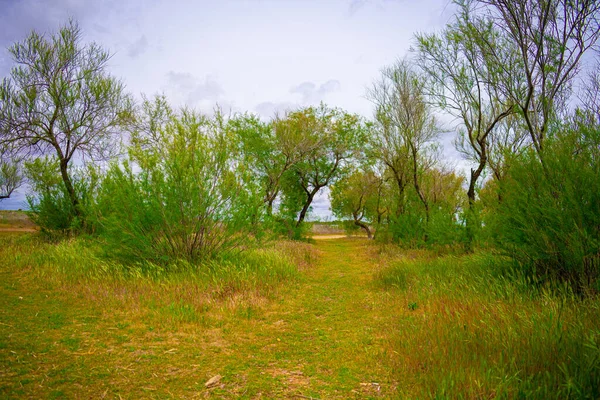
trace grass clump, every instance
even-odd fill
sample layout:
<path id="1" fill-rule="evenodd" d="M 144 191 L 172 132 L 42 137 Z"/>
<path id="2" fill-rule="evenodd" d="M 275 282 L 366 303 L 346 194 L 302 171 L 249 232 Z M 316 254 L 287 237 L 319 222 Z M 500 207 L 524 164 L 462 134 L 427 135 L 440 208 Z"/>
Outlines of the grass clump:
<path id="1" fill-rule="evenodd" d="M 395 350 L 399 355 L 395 368 L 400 381 L 411 382 L 404 394 L 438 398 L 599 398 L 600 390 L 600 308 L 595 298 L 580 299 L 568 286 L 556 284 L 533 285 L 510 259 L 486 252 L 460 256 L 449 256 L 431 259 L 399 256 L 382 264 L 375 277 L 378 287 L 396 292 L 405 308 L 392 342 Z"/>
<path id="2" fill-rule="evenodd" d="M 48 287 L 77 284 L 94 287 L 96 281 L 102 285 L 116 285 L 126 287 L 146 286 L 151 292 L 158 292 L 163 290 L 165 286 L 185 288 L 194 288 L 194 292 L 208 293 L 217 298 L 223 299 L 235 294 L 246 293 L 253 293 L 258 296 L 270 296 L 280 284 L 294 282 L 300 279 L 300 268 L 306 268 L 316 261 L 315 250 L 309 244 L 283 241 L 260 249 L 249 249 L 243 252 L 230 253 L 199 263 L 192 263 L 185 260 L 179 260 L 166 265 L 157 264 L 142 260 L 136 263 L 124 263 L 106 257 L 103 246 L 93 239 L 77 238 L 51 243 L 38 236 L 12 236 L 0 237 L 3 250 L 0 254 L 0 263 L 11 270 L 32 271 L 37 278 L 42 278 Z"/>

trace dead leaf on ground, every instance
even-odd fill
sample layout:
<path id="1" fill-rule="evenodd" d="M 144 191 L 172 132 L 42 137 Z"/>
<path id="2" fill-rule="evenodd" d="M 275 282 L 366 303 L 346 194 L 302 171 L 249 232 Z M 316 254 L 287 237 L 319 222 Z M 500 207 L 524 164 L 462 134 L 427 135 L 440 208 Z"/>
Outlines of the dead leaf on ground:
<path id="1" fill-rule="evenodd" d="M 222 376 L 220 375 L 215 375 L 206 382 L 205 385 L 206 388 L 210 388 L 215 386 L 219 383 L 222 378 Z"/>

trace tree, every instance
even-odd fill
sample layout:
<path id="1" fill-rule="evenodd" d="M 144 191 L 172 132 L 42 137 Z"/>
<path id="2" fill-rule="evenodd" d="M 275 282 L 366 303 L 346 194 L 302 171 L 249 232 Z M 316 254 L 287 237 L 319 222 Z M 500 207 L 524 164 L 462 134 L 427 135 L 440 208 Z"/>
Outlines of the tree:
<path id="1" fill-rule="evenodd" d="M 4 199 L 8 199 L 16 189 L 20 187 L 22 181 L 22 177 L 19 166 L 18 162 L 11 160 L 2 160 L 0 157 L 0 201 Z"/>
<path id="2" fill-rule="evenodd" d="M 285 203 L 297 209 L 298 215 L 296 223 L 296 229 L 300 226 L 304 220 L 316 195 L 324 188 L 333 183 L 346 172 L 346 166 L 357 153 L 361 143 L 365 142 L 366 127 L 362 120 L 359 116 L 347 113 L 339 109 L 333 109 L 322 104 L 318 107 L 310 107 L 288 114 L 287 119 L 288 129 L 301 137 L 303 143 L 308 143 L 309 152 L 304 153 L 301 160 L 295 163 L 289 171 L 285 195 L 294 201 Z"/>
<path id="3" fill-rule="evenodd" d="M 9 50 L 15 64 L 8 77 L 4 78 L 0 87 L 0 147 L 10 149 L 13 153 L 25 158 L 32 158 L 41 155 L 51 155 L 57 158 L 61 177 L 76 217 L 82 217 L 80 197 L 75 188 L 69 167 L 75 159 L 84 161 L 88 159 L 96 160 L 107 159 L 115 152 L 121 125 L 131 115 L 131 99 L 124 91 L 124 85 L 106 72 L 110 54 L 95 43 L 83 44 L 81 31 L 77 23 L 71 20 L 55 34 L 49 37 L 33 32 L 23 41 L 13 45 Z"/>
<path id="4" fill-rule="evenodd" d="M 420 183 L 421 175 L 432 166 L 431 153 L 429 147 L 437 137 L 439 130 L 431 108 L 425 100 L 424 81 L 407 60 L 402 60 L 392 66 L 383 69 L 381 79 L 374 84 L 368 95 L 375 104 L 376 110 L 376 117 L 381 128 L 375 139 L 375 148 L 384 163 L 392 170 L 397 183 L 400 196 L 402 196 L 407 183 L 411 180 L 416 193 L 424 208 L 427 221 L 429 220 L 429 204 Z M 403 209 L 399 206 L 398 213 Z"/>
<path id="5" fill-rule="evenodd" d="M 261 121 L 258 117 L 247 114 L 237 115 L 237 116 L 229 121 L 229 128 L 233 131 L 238 143 L 242 161 L 249 167 L 260 182 L 263 189 L 267 215 L 271 216 L 273 212 L 273 204 L 279 195 L 284 174 L 296 163 L 320 144 L 314 141 L 310 136 L 303 135 L 301 129 L 296 129 L 292 121 L 286 117 L 276 117 L 268 123 Z"/>
<path id="6" fill-rule="evenodd" d="M 381 185 L 380 179 L 371 171 L 357 170 L 350 175 L 343 178 L 334 184 L 331 190 L 331 208 L 334 214 L 339 218 L 344 218 L 351 217 L 355 225 L 365 230 L 369 239 L 372 238 L 372 233 L 368 223 L 364 219 L 372 221 L 379 217 L 378 200 L 379 189 Z"/>
<path id="7" fill-rule="evenodd" d="M 418 54 L 419 64 L 428 76 L 430 84 L 430 93 L 432 97 L 441 108 L 460 121 L 456 147 L 465 157 L 475 163 L 475 168 L 471 168 L 467 194 L 469 205 L 467 216 L 467 247 L 473 240 L 477 219 L 475 207 L 476 193 L 478 182 L 490 160 L 491 136 L 497 131 L 497 125 L 505 118 L 513 113 L 513 104 L 511 99 L 507 99 L 499 88 L 502 75 L 499 71 L 499 59 L 506 65 L 515 65 L 515 58 L 510 46 L 488 20 L 473 17 L 469 3 L 463 3 L 454 23 L 447 26 L 441 34 L 425 34 L 417 35 Z M 505 49 L 504 53 L 497 53 L 497 59 L 492 58 L 485 52 L 488 45 Z"/>
<path id="8" fill-rule="evenodd" d="M 395 206 L 394 213 L 396 218 L 405 212 L 405 190 L 409 183 L 410 160 L 409 149 L 403 139 L 392 126 L 391 121 L 387 116 L 389 106 L 383 103 L 375 103 L 375 123 L 371 140 L 370 152 L 369 156 L 381 161 L 384 166 L 384 175 L 389 175 L 389 180 L 393 181 L 395 188 Z M 374 94 L 369 95 L 373 98 Z"/>
<path id="9" fill-rule="evenodd" d="M 583 55 L 594 46 L 600 36 L 600 2 L 592 0 L 478 0 L 479 4 L 484 6 L 481 12 L 495 23 L 517 47 L 521 62 L 515 65 L 506 65 L 503 61 L 502 48 L 489 42 L 485 48 L 486 53 L 496 59 L 496 64 L 504 77 L 499 82 L 505 92 L 516 105 L 523 119 L 538 158 L 544 163 L 543 149 L 551 124 L 555 121 L 557 114 L 569 98 L 572 80 L 579 70 Z M 525 77 L 523 85 L 506 85 L 515 76 Z"/>

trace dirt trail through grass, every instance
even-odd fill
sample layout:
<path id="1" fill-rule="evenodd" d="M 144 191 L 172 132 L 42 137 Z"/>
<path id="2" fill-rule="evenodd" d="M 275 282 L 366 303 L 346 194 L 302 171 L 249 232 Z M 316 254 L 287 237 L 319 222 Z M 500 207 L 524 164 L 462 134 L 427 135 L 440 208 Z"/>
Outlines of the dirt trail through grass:
<path id="1" fill-rule="evenodd" d="M 363 239 L 316 240 L 320 255 L 317 264 L 303 272 L 302 280 L 281 289 L 274 299 L 230 305 L 235 299 L 226 299 L 203 310 L 194 309 L 184 303 L 161 305 L 145 295 L 145 289 L 126 282 L 122 284 L 66 283 L 61 287 L 50 287 L 28 271 L 2 270 L 0 293 L 0 397 L 115 398 L 351 398 L 392 397 L 396 389 L 391 377 L 393 355 L 388 338 L 398 321 L 392 296 L 373 285 L 373 269 L 367 241 Z M 216 375 L 223 376 L 215 386 L 206 389 L 204 382 Z"/>
<path id="2" fill-rule="evenodd" d="M 386 335 L 392 327 L 394 318 L 388 309 L 385 293 L 373 286 L 373 265 L 366 252 L 367 240 L 355 239 L 318 240 L 317 245 L 321 252 L 321 257 L 317 266 L 307 273 L 306 281 L 296 289 L 290 291 L 279 306 L 268 315 L 270 324 L 267 335 L 277 337 L 277 341 L 270 352 L 275 358 L 271 363 L 272 373 L 288 374 L 287 383 L 316 397 L 322 395 L 327 398 L 337 395 L 342 398 L 355 396 L 376 395 L 393 390 L 389 376 L 391 371 L 385 361 L 389 358 Z"/>

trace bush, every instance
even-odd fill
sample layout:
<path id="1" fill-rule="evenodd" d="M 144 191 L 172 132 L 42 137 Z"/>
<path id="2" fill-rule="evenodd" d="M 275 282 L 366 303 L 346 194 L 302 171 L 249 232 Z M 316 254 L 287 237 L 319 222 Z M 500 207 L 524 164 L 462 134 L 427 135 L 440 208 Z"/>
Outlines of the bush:
<path id="1" fill-rule="evenodd" d="M 497 232 L 497 239 L 502 248 L 518 261 L 528 273 L 544 278 L 555 278 L 572 283 L 577 290 L 596 286 L 600 267 L 600 130 L 580 125 L 579 129 L 560 134 L 546 142 L 542 163 L 533 150 L 514 160 L 508 177 L 500 186 L 500 200 L 495 219 L 491 219 Z"/>
<path id="2" fill-rule="evenodd" d="M 25 165 L 25 172 L 34 193 L 26 197 L 31 211 L 31 219 L 46 233 L 51 235 L 74 233 L 85 231 L 90 232 L 95 228 L 86 218 L 94 204 L 98 178 L 98 174 L 94 167 L 71 168 L 71 175 L 75 191 L 80 202 L 79 207 L 80 211 L 79 215 L 76 213 L 60 174 L 58 159 L 46 157 L 37 159 Z"/>
<path id="3" fill-rule="evenodd" d="M 464 246 L 466 239 L 466 233 L 465 224 L 461 223 L 461 221 L 457 221 L 457 217 L 449 210 L 441 208 L 431 211 L 430 220 L 427 229 L 428 244 L 436 246 Z"/>
<path id="4" fill-rule="evenodd" d="M 111 166 L 101 186 L 97 210 L 98 222 L 102 229 L 101 237 L 111 255 L 125 261 L 145 260 L 165 266 L 178 258 L 192 262 L 213 258 L 219 254 L 247 245 L 260 234 L 260 230 L 252 229 L 260 218 L 258 212 L 261 199 L 244 170 L 234 162 L 230 141 L 219 117 L 212 119 L 184 111 L 179 115 L 170 114 L 169 119 L 153 133 L 139 132 L 134 133 L 128 160 Z"/>

